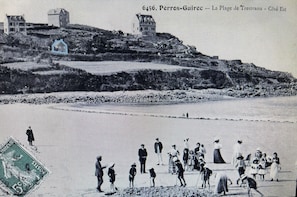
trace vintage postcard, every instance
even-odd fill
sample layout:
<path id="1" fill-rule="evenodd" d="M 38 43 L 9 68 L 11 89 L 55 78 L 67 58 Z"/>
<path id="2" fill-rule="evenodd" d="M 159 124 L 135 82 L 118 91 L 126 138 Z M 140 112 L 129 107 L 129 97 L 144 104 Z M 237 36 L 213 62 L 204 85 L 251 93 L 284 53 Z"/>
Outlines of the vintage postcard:
<path id="1" fill-rule="evenodd" d="M 296 132 L 297 124 L 297 67 L 296 63 L 297 39 L 297 3 L 293 0 L 132 0 L 0 0 L 0 142 L 11 139 L 0 148 L 0 177 L 1 185 L 0 196 L 10 195 L 41 196 L 196 196 L 296 196 L 297 160 L 296 156 L 297 142 Z"/>

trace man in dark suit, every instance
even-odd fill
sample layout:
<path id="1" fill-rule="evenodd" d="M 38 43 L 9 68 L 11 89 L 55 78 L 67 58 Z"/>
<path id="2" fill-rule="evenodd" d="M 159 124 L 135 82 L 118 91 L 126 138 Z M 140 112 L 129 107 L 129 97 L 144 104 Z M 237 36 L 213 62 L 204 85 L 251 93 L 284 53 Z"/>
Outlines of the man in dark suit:
<path id="1" fill-rule="evenodd" d="M 146 147 L 145 149 L 144 144 L 141 144 L 141 148 L 138 150 L 138 154 L 140 163 L 140 172 L 142 173 L 146 173 L 146 171 L 145 169 L 147 154 L 148 156 L 147 152 Z"/>

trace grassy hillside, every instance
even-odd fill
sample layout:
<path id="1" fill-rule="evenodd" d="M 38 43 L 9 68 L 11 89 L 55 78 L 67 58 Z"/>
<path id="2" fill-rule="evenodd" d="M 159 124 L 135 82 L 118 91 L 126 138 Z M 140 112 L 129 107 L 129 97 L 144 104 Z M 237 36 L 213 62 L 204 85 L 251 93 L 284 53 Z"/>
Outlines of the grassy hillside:
<path id="1" fill-rule="evenodd" d="M 34 28 L 28 30 L 28 35 L 17 34 L 13 35 L 0 34 L 0 61 L 2 65 L 0 69 L 0 93 L 7 94 L 29 92 L 86 91 L 142 90 L 147 89 L 163 90 L 184 89 L 205 89 L 209 88 L 237 90 L 241 91 L 240 95 L 235 94 L 235 96 L 259 96 L 282 95 L 295 95 L 297 87 L 295 78 L 289 73 L 272 71 L 258 67 L 251 63 L 243 63 L 239 60 L 221 60 L 217 57 L 213 57 L 202 54 L 193 46 L 185 46 L 181 40 L 167 33 L 159 33 L 154 37 L 143 37 L 127 34 L 120 31 L 109 31 L 82 25 L 70 25 L 66 28 Z M 148 68 L 130 71 L 119 70 L 108 75 L 104 74 L 95 74 L 84 68 L 83 61 L 116 61 L 151 62 L 155 64 L 163 64 L 175 66 L 180 66 L 177 70 L 152 69 Z M 62 38 L 68 44 L 69 54 L 65 56 L 51 54 L 50 47 L 54 40 Z M 52 63 L 58 60 L 71 61 L 82 61 L 82 65 L 77 68 L 70 67 L 61 63 Z M 14 62 L 14 66 L 9 67 L 6 63 L 10 62 Z M 180 67 L 187 67 L 181 70 Z"/>

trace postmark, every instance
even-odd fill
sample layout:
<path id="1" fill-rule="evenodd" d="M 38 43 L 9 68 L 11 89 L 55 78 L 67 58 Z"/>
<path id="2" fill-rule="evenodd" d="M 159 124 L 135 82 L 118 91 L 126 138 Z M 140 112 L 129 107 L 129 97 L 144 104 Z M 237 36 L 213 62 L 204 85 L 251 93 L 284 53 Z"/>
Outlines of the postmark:
<path id="1" fill-rule="evenodd" d="M 34 156 L 12 137 L 10 137 L 7 142 L 0 146 L 0 187 L 5 191 L 10 194 L 16 195 L 23 196 L 29 193 L 37 187 L 44 179 L 49 173 L 49 172 L 42 163 L 38 161 Z"/>

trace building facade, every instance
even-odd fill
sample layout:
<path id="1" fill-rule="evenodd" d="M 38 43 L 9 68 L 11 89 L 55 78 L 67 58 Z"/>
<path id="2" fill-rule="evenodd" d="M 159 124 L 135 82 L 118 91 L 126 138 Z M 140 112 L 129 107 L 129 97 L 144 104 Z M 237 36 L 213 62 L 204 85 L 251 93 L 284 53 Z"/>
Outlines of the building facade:
<path id="1" fill-rule="evenodd" d="M 64 39 L 58 39 L 60 40 L 55 40 L 53 44 L 52 45 L 51 52 L 55 54 L 66 55 L 68 54 L 68 48 L 67 44 L 62 40 Z"/>
<path id="2" fill-rule="evenodd" d="M 25 15 L 6 15 L 4 21 L 3 25 L 4 29 L 4 33 L 8 34 L 19 33 L 23 33 L 25 36 L 27 33 L 26 22 L 24 16 Z"/>
<path id="3" fill-rule="evenodd" d="M 156 34 L 156 23 L 153 17 L 150 15 L 136 14 L 136 16 L 134 18 L 132 25 L 132 30 L 133 34 L 139 35 L 150 36 L 155 36 Z"/>
<path id="4" fill-rule="evenodd" d="M 68 25 L 70 21 L 69 16 L 69 12 L 62 8 L 58 8 L 56 9 L 52 9 L 48 11 L 48 24 L 49 26 L 64 27 Z"/>

